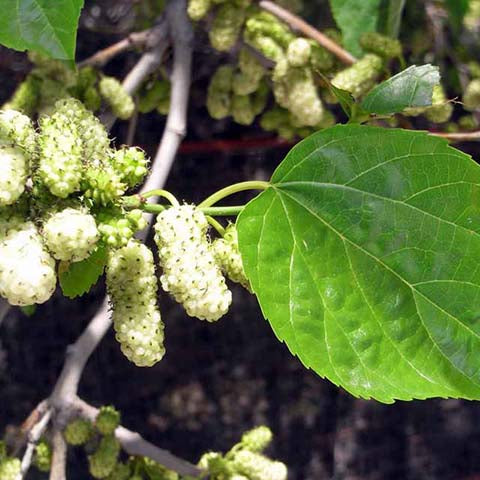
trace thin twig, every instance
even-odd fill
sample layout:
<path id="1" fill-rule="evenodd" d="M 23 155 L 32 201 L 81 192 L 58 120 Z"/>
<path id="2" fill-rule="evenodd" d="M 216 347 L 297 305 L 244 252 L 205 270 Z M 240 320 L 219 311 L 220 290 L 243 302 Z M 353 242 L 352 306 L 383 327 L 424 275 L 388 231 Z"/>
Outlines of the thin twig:
<path id="1" fill-rule="evenodd" d="M 140 435 L 119 425 L 114 434 L 122 446 L 126 453 L 136 456 L 145 456 L 152 459 L 165 467 L 182 475 L 198 477 L 203 473 L 203 471 L 185 460 L 179 458 L 167 451 L 159 448 L 147 441 Z M 93 422 L 98 414 L 98 409 L 78 398 L 74 401 L 74 407 L 77 414 L 83 418 Z"/>
<path id="2" fill-rule="evenodd" d="M 154 29 L 151 30 L 147 44 L 148 50 L 144 53 L 136 64 L 123 80 L 122 85 L 126 92 L 133 96 L 148 76 L 156 70 L 160 65 L 168 45 L 167 41 L 168 25 L 166 19 L 162 16 Z M 101 116 L 101 121 L 109 131 L 115 122 L 116 118 L 110 111 Z"/>
<path id="3" fill-rule="evenodd" d="M 81 68 L 87 66 L 98 67 L 98 68 L 102 67 L 114 57 L 132 48 L 140 47 L 144 46 L 147 41 L 148 37 L 151 34 L 152 28 L 144 31 L 131 33 L 125 38 L 97 52 L 83 61 L 79 62 L 78 67 Z"/>
<path id="4" fill-rule="evenodd" d="M 24 479 L 31 465 L 36 446 L 41 438 L 46 429 L 49 422 L 52 416 L 52 409 L 47 409 L 46 411 L 37 423 L 33 427 L 30 431 L 28 435 L 28 440 L 27 445 L 21 464 L 21 471 L 16 480 L 20 480 Z"/>
<path id="5" fill-rule="evenodd" d="M 480 141 L 480 131 L 464 132 L 447 133 L 445 132 L 437 132 L 431 131 L 430 134 L 432 135 L 441 137 L 453 142 L 463 142 L 476 141 Z"/>
<path id="6" fill-rule="evenodd" d="M 357 59 L 328 37 L 306 22 L 301 18 L 275 3 L 268 0 L 261 0 L 258 5 L 263 9 L 269 12 L 285 22 L 292 28 L 300 32 L 318 42 L 319 44 L 339 58 L 343 62 L 348 65 L 355 63 Z M 351 15 L 355 15 L 353 11 Z"/>
<path id="7" fill-rule="evenodd" d="M 128 145 L 133 145 L 137 128 L 139 116 L 138 105 L 129 121 L 125 144 Z"/>
<path id="8" fill-rule="evenodd" d="M 186 133 L 187 119 L 187 114 L 191 77 L 193 31 L 186 13 L 186 0 L 178 0 L 167 5 L 167 17 L 170 28 L 170 34 L 173 45 L 173 69 L 171 77 L 172 90 L 171 94 L 170 107 L 165 129 L 153 163 L 151 174 L 144 187 L 144 191 L 152 190 L 163 186 L 170 171 L 180 145 Z"/>
<path id="9" fill-rule="evenodd" d="M 49 480 L 66 480 L 66 463 L 67 445 L 65 440 L 60 430 L 56 429 L 53 434 L 52 443 L 52 451 L 53 449 L 51 467 Z"/>

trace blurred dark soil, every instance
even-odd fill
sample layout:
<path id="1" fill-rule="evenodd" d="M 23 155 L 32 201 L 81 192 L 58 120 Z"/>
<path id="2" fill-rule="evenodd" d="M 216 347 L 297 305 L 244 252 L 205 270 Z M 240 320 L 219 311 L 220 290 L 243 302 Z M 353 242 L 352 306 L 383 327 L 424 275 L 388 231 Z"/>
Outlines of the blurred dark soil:
<path id="1" fill-rule="evenodd" d="M 245 430 L 259 424 L 268 424 L 275 432 L 275 442 L 268 453 L 290 465 L 290 479 L 304 480 L 469 480 L 480 479 L 480 406 L 475 402 L 451 400 L 433 400 L 387 405 L 355 399 L 303 367 L 275 337 L 267 322 L 263 319 L 255 299 L 243 290 L 234 287 L 234 302 L 230 314 L 214 325 L 189 318 L 168 296 L 161 295 L 160 303 L 166 327 L 166 357 L 152 369 L 138 369 L 124 358 L 111 332 L 104 339 L 85 370 L 79 394 L 94 405 L 113 404 L 121 410 L 125 426 L 138 431 L 154 443 L 194 462 L 206 450 L 228 450 Z M 15 308 L 0 327 L 0 435 L 20 424 L 38 402 L 48 395 L 61 369 L 66 346 L 76 339 L 97 307 L 105 290 L 100 284 L 89 295 L 71 302 L 58 294 L 46 305 L 40 306 L 33 317 L 28 318 Z M 226 151 L 179 156 L 166 188 L 185 201 L 197 201 L 227 184 L 253 178 L 267 178 L 285 154 L 286 149 L 259 149 L 239 152 Z M 200 47 L 197 52 L 188 140 L 257 138 L 263 135 L 261 130 L 240 128 L 229 123 L 211 121 L 202 107 L 207 76 L 218 57 Z M 79 35 L 78 58 L 83 58 L 120 37 L 113 31 L 131 28 L 127 1 L 96 2 L 105 8 L 99 12 L 90 8 L 94 2 L 89 2 Z M 29 68 L 25 55 L 0 48 L 0 102 L 4 101 Z M 163 127 L 163 119 L 156 113 L 140 118 L 135 141 L 153 155 Z M 69 480 L 86 479 L 84 452 L 71 449 Z M 109 63 L 106 71 L 122 77 L 134 61 L 135 56 L 127 56 Z M 120 144 L 126 137 L 126 123 L 117 124 L 112 133 Z M 33 471 L 29 478 L 47 478 Z M 90 34 L 99 23 L 98 32 Z"/>

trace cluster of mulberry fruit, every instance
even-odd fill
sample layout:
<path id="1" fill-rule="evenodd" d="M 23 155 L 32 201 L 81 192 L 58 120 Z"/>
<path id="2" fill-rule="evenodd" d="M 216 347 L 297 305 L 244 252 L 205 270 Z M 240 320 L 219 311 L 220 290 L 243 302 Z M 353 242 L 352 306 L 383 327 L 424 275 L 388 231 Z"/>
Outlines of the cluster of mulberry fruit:
<path id="1" fill-rule="evenodd" d="M 249 0 L 188 0 L 188 14 L 194 22 L 206 22 L 211 46 L 221 52 L 231 51 L 234 61 L 219 66 L 211 78 L 208 90 L 206 105 L 211 117 L 215 119 L 232 118 L 234 122 L 243 125 L 251 125 L 260 115 L 259 122 L 263 130 L 271 131 L 288 140 L 308 136 L 321 129 L 329 127 L 336 123 L 334 114 L 338 100 L 329 87 L 325 77 L 336 87 L 352 94 L 356 99 L 360 99 L 385 77 L 390 61 L 403 61 L 400 41 L 375 32 L 365 33 L 359 40 L 365 55 L 348 68 L 342 67 L 333 54 L 314 40 L 297 35 L 287 24 Z M 452 105 L 448 101 L 442 88 L 438 87 L 433 94 L 432 107 L 404 113 L 422 115 L 434 124 L 448 121 L 452 113 Z M 338 31 L 326 28 L 324 34 L 341 46 L 342 38 Z M 475 82 L 466 94 L 466 106 L 475 105 Z M 283 2 L 287 9 L 292 10 L 295 2 Z"/>
<path id="2" fill-rule="evenodd" d="M 213 480 L 221 480 L 227 478 L 231 480 L 286 480 L 288 473 L 287 467 L 282 462 L 273 460 L 267 457 L 263 452 L 268 447 L 272 440 L 272 432 L 267 426 L 259 426 L 243 434 L 241 441 L 225 454 L 218 452 L 209 452 L 203 455 L 199 461 L 198 465 L 209 473 L 209 477 Z"/>

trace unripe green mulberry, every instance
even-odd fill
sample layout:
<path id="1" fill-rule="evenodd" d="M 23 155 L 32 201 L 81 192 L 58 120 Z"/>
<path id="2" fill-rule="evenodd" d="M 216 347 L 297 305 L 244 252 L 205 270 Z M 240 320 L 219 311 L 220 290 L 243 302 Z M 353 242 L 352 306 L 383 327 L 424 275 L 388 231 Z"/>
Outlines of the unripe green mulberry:
<path id="1" fill-rule="evenodd" d="M 251 101 L 252 103 L 252 108 L 255 115 L 258 115 L 263 112 L 268 102 L 270 91 L 270 87 L 266 81 L 262 81 L 259 86 L 257 90 L 253 93 Z"/>
<path id="2" fill-rule="evenodd" d="M 444 90 L 441 85 L 435 85 L 433 89 L 432 102 L 432 106 L 428 107 L 425 113 L 426 118 L 432 122 L 437 123 L 441 123 L 445 122 L 449 120 L 453 112 L 453 105 L 449 102 L 447 98 Z"/>
<path id="3" fill-rule="evenodd" d="M 235 122 L 242 125 L 251 125 L 255 118 L 255 113 L 252 106 L 251 97 L 248 95 L 233 95 L 232 100 L 232 115 Z"/>
<path id="4" fill-rule="evenodd" d="M 68 444 L 76 446 L 84 444 L 89 441 L 93 434 L 93 428 L 92 424 L 88 421 L 83 419 L 75 419 L 68 424 L 65 429 L 63 433 L 64 437 Z"/>
<path id="5" fill-rule="evenodd" d="M 202 19 L 208 12 L 211 6 L 211 0 L 189 0 L 187 12 L 190 18 L 194 21 L 198 21 Z"/>
<path id="6" fill-rule="evenodd" d="M 26 222 L 16 230 L 10 230 L 0 243 L 0 296 L 4 297 L 12 305 L 22 306 L 45 303 L 53 294 L 56 284 L 55 262 L 43 245 L 42 239 L 34 224 L 30 222 Z"/>
<path id="7" fill-rule="evenodd" d="M 132 210 L 126 213 L 117 208 L 101 209 L 96 217 L 98 225 L 98 229 L 102 237 L 102 241 L 110 247 L 117 248 L 125 246 L 137 231 L 144 229 L 148 225 L 141 210 Z"/>
<path id="8" fill-rule="evenodd" d="M 250 291 L 250 285 L 248 280 L 246 277 L 241 256 L 238 247 L 238 237 L 236 227 L 233 223 L 227 227 L 224 237 L 215 240 L 212 245 L 217 263 L 226 274 L 229 279 L 234 282 L 239 283 Z"/>
<path id="9" fill-rule="evenodd" d="M 108 475 L 107 480 L 129 480 L 131 471 L 130 466 L 127 464 L 119 462 L 116 465 L 112 472 Z"/>
<path id="10" fill-rule="evenodd" d="M 287 59 L 290 65 L 295 67 L 299 67 L 307 65 L 310 59 L 312 49 L 310 41 L 304 38 L 300 37 L 290 43 L 287 50 Z"/>
<path id="11" fill-rule="evenodd" d="M 112 435 L 108 435 L 103 437 L 97 449 L 94 454 L 88 456 L 90 474 L 95 478 L 102 479 L 110 475 L 116 466 L 120 450 L 120 445 L 117 439 Z"/>
<path id="12" fill-rule="evenodd" d="M 242 48 L 239 55 L 239 62 L 238 66 L 241 72 L 235 74 L 232 86 L 234 93 L 240 95 L 248 95 L 256 91 L 259 87 L 262 79 L 266 73 L 266 69 L 255 56 L 255 55 L 246 48 Z"/>
<path id="13" fill-rule="evenodd" d="M 21 461 L 16 458 L 10 458 L 8 457 L 0 461 L 0 480 L 16 480 L 20 474 L 21 470 Z"/>
<path id="14" fill-rule="evenodd" d="M 357 98 L 369 91 L 373 87 L 381 72 L 382 68 L 382 59 L 378 56 L 374 54 L 367 54 L 353 65 L 337 73 L 331 83 L 336 87 L 349 92 L 356 98 Z"/>
<path id="15" fill-rule="evenodd" d="M 221 119 L 230 115 L 231 110 L 233 71 L 233 67 L 226 65 L 218 68 L 212 77 L 209 85 L 207 99 L 207 108 L 211 117 L 215 119 Z"/>
<path id="16" fill-rule="evenodd" d="M 321 121 L 324 114 L 324 109 L 310 69 L 308 68 L 290 68 L 282 79 L 274 83 L 274 91 L 277 102 L 282 106 L 288 109 L 301 125 L 306 126 L 313 126 L 317 124 Z"/>
<path id="17" fill-rule="evenodd" d="M 52 457 L 52 451 L 51 447 L 48 443 L 44 441 L 40 441 L 38 445 L 36 446 L 35 451 L 34 464 L 39 470 L 43 472 L 47 472 L 50 470 Z"/>
<path id="18" fill-rule="evenodd" d="M 43 225 L 43 237 L 47 247 L 55 259 L 64 261 L 77 262 L 83 260 L 89 256 L 94 249 L 100 237 L 94 217 L 81 209 L 67 208 L 52 215 Z"/>
<path id="19" fill-rule="evenodd" d="M 327 72 L 331 70 L 335 65 L 335 59 L 334 55 L 316 42 L 312 40 L 309 40 L 311 48 L 310 59 L 310 64 L 314 71 Z"/>
<path id="20" fill-rule="evenodd" d="M 280 46 L 285 49 L 296 39 L 296 36 L 293 34 L 288 26 L 279 20 L 273 15 L 265 11 L 261 11 L 249 17 L 246 23 L 246 30 L 249 35 L 253 35 L 265 37 L 269 37 L 275 41 Z"/>
<path id="21" fill-rule="evenodd" d="M 208 223 L 203 213 L 192 205 L 181 205 L 183 206 L 168 208 L 159 214 L 155 226 L 155 241 L 158 247 L 160 263 L 163 269 L 163 274 L 160 279 L 163 289 L 172 294 L 177 301 L 183 305 L 188 315 L 209 321 L 216 321 L 228 311 L 232 298 L 231 293 L 226 286 L 224 277 L 215 261 L 212 249 L 206 237 Z"/>
<path id="22" fill-rule="evenodd" d="M 86 89 L 84 93 L 82 98 L 83 102 L 87 108 L 91 111 L 96 111 L 100 109 L 102 100 L 101 96 L 96 86 L 93 86 Z"/>
<path id="23" fill-rule="evenodd" d="M 73 119 L 62 112 L 55 112 L 52 116 L 41 117 L 40 122 L 39 149 L 40 153 L 38 175 L 41 181 L 48 187 L 52 194 L 61 198 L 66 198 L 72 193 L 80 189 L 80 181 L 82 177 L 82 141 L 76 125 Z"/>
<path id="24" fill-rule="evenodd" d="M 121 119 L 125 120 L 131 117 L 135 109 L 135 105 L 132 97 L 125 90 L 120 82 L 115 78 L 113 77 L 103 76 L 99 83 L 99 90 L 101 95 L 107 102 L 111 108 L 114 115 Z"/>
<path id="25" fill-rule="evenodd" d="M 377 32 L 367 32 L 362 35 L 360 39 L 360 46 L 366 51 L 380 56 L 387 59 L 397 58 L 402 55 L 402 48 L 401 44 L 398 40 L 381 34 Z"/>
<path id="26" fill-rule="evenodd" d="M 157 304 L 157 282 L 152 252 L 144 245 L 132 240 L 126 246 L 110 253 L 106 273 L 108 291 L 112 300 L 114 329 L 122 351 L 128 359 L 138 366 L 151 366 L 161 360 L 165 352 L 163 344 L 164 336 L 164 327 Z"/>
<path id="27" fill-rule="evenodd" d="M 124 194 L 127 188 L 126 184 L 122 182 L 120 177 L 111 165 L 104 165 L 88 167 L 84 172 L 84 175 L 82 183 L 82 190 L 84 191 L 85 197 L 90 199 L 95 203 L 104 206 L 112 203 Z"/>
<path id="28" fill-rule="evenodd" d="M 120 413 L 112 406 L 102 406 L 95 420 L 95 426 L 98 431 L 103 435 L 109 435 L 113 433 L 120 423 Z"/>
<path id="29" fill-rule="evenodd" d="M 2 108 L 5 109 L 10 109 L 19 111 L 31 117 L 36 112 L 39 102 L 40 88 L 41 80 L 37 77 L 33 75 L 28 75 L 24 81 L 18 86 L 10 99 Z"/>
<path id="30" fill-rule="evenodd" d="M 227 463 L 221 453 L 217 452 L 205 452 L 202 456 L 198 462 L 198 467 L 209 472 L 215 479 L 215 474 L 221 474 L 227 471 Z"/>
<path id="31" fill-rule="evenodd" d="M 175 472 L 170 470 L 151 459 L 147 457 L 143 457 L 143 465 L 148 477 L 148 478 L 162 480 L 179 480 L 179 475 Z"/>
<path id="32" fill-rule="evenodd" d="M 237 7 L 233 4 L 229 3 L 225 3 L 217 9 L 215 18 L 209 31 L 210 44 L 217 50 L 222 51 L 230 51 L 236 42 L 245 18 L 245 10 Z"/>
<path id="33" fill-rule="evenodd" d="M 265 426 L 260 426 L 246 432 L 242 435 L 241 444 L 248 450 L 252 452 L 261 452 L 266 449 L 271 442 L 273 437 L 271 430 Z"/>
<path id="34" fill-rule="evenodd" d="M 116 171 L 120 176 L 122 182 L 132 188 L 140 184 L 148 172 L 148 161 L 143 150 L 133 147 L 123 147 L 116 151 L 113 156 L 113 164 Z"/>
<path id="35" fill-rule="evenodd" d="M 236 452 L 232 462 L 232 465 L 236 472 L 246 475 L 251 480 L 286 480 L 288 473 L 286 466 L 282 463 L 277 461 L 273 461 L 258 453 L 251 452 L 246 450 L 241 450 Z"/>
<path id="36" fill-rule="evenodd" d="M 15 110 L 2 110 L 0 113 L 0 144 L 10 143 L 23 149 L 28 156 L 34 156 L 36 152 L 36 133 L 32 123 L 29 117 Z"/>
<path id="37" fill-rule="evenodd" d="M 272 61 L 277 62 L 285 58 L 285 52 L 281 45 L 277 41 L 270 37 L 264 34 L 259 34 L 250 32 L 247 29 L 244 33 L 244 40 L 247 44 L 256 49 L 264 56 Z"/>
<path id="38" fill-rule="evenodd" d="M 11 205 L 17 201 L 24 191 L 28 175 L 28 160 L 24 152 L 19 147 L 14 147 L 0 146 L 0 207 Z"/>
<path id="39" fill-rule="evenodd" d="M 169 80 L 161 79 L 146 85 L 141 92 L 138 107 L 139 112 L 143 113 L 147 113 L 152 111 L 160 105 L 164 106 L 165 104 L 169 105 L 171 92 L 171 84 Z"/>
<path id="40" fill-rule="evenodd" d="M 463 98 L 463 104 L 465 109 L 469 111 L 474 111 L 480 107 L 480 79 L 473 79 L 467 86 L 464 93 Z"/>

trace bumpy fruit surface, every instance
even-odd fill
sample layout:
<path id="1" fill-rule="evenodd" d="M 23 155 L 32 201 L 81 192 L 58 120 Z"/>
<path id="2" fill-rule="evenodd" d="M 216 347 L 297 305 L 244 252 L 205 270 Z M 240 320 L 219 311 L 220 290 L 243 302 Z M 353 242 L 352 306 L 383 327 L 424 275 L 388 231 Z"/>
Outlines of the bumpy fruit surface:
<path id="1" fill-rule="evenodd" d="M 463 102 L 465 110 L 474 111 L 480 107 L 480 79 L 473 79 L 467 86 L 464 93 L 463 98 Z"/>
<path id="2" fill-rule="evenodd" d="M 208 88 L 207 101 L 207 108 L 211 117 L 215 119 L 221 119 L 227 117 L 231 112 L 232 94 L 233 68 L 230 66 L 221 66 L 216 71 L 212 77 Z"/>
<path id="3" fill-rule="evenodd" d="M 195 21 L 201 20 L 208 12 L 211 6 L 211 0 L 189 0 L 187 12 L 190 18 Z"/>
<path id="4" fill-rule="evenodd" d="M 273 15 L 264 11 L 261 11 L 250 16 L 246 23 L 246 30 L 249 36 L 255 35 L 259 37 L 268 37 L 272 39 L 284 49 L 288 48 L 289 44 L 295 40 L 296 36 L 291 31 L 287 25 L 280 21 Z"/>
<path id="5" fill-rule="evenodd" d="M 46 302 L 53 294 L 56 284 L 55 261 L 46 250 L 41 237 L 33 223 L 27 222 L 16 229 L 11 229 L 0 243 L 0 296 L 4 297 L 12 305 L 23 306 Z"/>
<path id="6" fill-rule="evenodd" d="M 120 414 L 114 407 L 110 406 L 102 406 L 95 420 L 95 426 L 98 431 L 103 435 L 109 435 L 113 433 L 120 423 Z"/>
<path id="7" fill-rule="evenodd" d="M 287 59 L 290 65 L 298 67 L 307 65 L 310 59 L 311 54 L 312 50 L 311 44 L 309 40 L 300 37 L 291 42 L 288 47 L 287 52 Z"/>
<path id="8" fill-rule="evenodd" d="M 260 426 L 246 432 L 242 435 L 241 444 L 248 450 L 252 452 L 260 452 L 264 450 L 271 443 L 273 435 L 271 431 L 268 427 L 264 426 Z"/>
<path id="9" fill-rule="evenodd" d="M 100 236 L 96 224 L 94 217 L 81 209 L 67 208 L 52 215 L 43 226 L 43 238 L 48 248 L 54 257 L 58 260 L 77 262 L 83 260 L 88 257 L 95 247 Z"/>
<path id="10" fill-rule="evenodd" d="M 51 447 L 48 443 L 44 441 L 40 441 L 36 447 L 35 452 L 34 464 L 40 471 L 44 472 L 48 472 L 50 469 L 52 457 L 52 451 Z"/>
<path id="11" fill-rule="evenodd" d="M 15 110 L 2 110 L 0 113 L 0 144 L 7 144 L 11 143 L 13 146 L 20 147 L 29 157 L 33 157 L 36 152 L 36 133 L 32 123 L 29 117 Z"/>
<path id="12" fill-rule="evenodd" d="M 177 301 L 183 305 L 188 315 L 209 321 L 216 321 L 228 311 L 232 298 L 219 267 L 216 263 L 211 246 L 208 241 L 206 235 L 208 223 L 203 213 L 190 204 L 167 209 L 158 215 L 155 227 L 155 241 L 158 247 L 160 263 L 163 269 L 163 274 L 160 279 L 164 290 L 171 293 Z"/>
<path id="13" fill-rule="evenodd" d="M 121 349 L 127 358 L 138 366 L 151 366 L 160 360 L 166 352 L 163 345 L 164 335 L 164 327 L 157 304 L 157 283 L 152 252 L 144 245 L 131 239 L 126 246 L 114 251 L 110 254 L 107 266 L 107 285 L 113 307 L 113 321 L 117 339 L 121 345 Z"/>
<path id="14" fill-rule="evenodd" d="M 232 116 L 235 122 L 242 125 L 251 125 L 255 118 L 255 113 L 253 108 L 251 96 L 249 95 L 234 95 L 232 98 Z"/>
<path id="15" fill-rule="evenodd" d="M 82 141 L 74 117 L 60 112 L 56 112 L 49 116 L 45 116 L 40 119 L 40 132 L 39 141 L 40 155 L 38 175 L 41 180 L 48 188 L 52 194 L 64 199 L 72 193 L 79 190 L 83 167 L 82 162 Z"/>
<path id="16" fill-rule="evenodd" d="M 25 154 L 20 148 L 16 147 L 0 146 L 0 207 L 11 205 L 17 201 L 24 191 L 28 175 L 28 160 Z"/>
<path id="17" fill-rule="evenodd" d="M 130 466 L 127 464 L 118 462 L 112 472 L 108 475 L 107 480 L 129 480 L 130 478 Z"/>
<path id="18" fill-rule="evenodd" d="M 95 478 L 101 479 L 106 477 L 112 473 L 117 464 L 118 457 L 120 452 L 120 445 L 117 439 L 112 435 L 108 435 L 103 437 L 95 453 L 88 457 L 90 474 Z"/>
<path id="19" fill-rule="evenodd" d="M 90 199 L 96 204 L 106 206 L 112 203 L 125 193 L 127 187 L 125 183 L 122 182 L 120 177 L 112 165 L 106 164 L 95 166 L 90 166 L 84 171 L 82 183 L 82 190 L 84 191 L 85 197 Z"/>
<path id="20" fill-rule="evenodd" d="M 116 248 L 127 245 L 128 241 L 133 237 L 134 233 L 145 228 L 147 224 L 142 211 L 137 209 L 124 213 L 121 209 L 115 208 L 107 208 L 99 211 L 96 216 L 98 224 L 98 229 L 101 234 L 103 242 L 108 246 Z"/>
<path id="21" fill-rule="evenodd" d="M 381 34 L 377 32 L 367 32 L 362 35 L 360 39 L 360 44 L 365 51 L 373 53 L 385 58 L 388 59 L 400 57 L 402 53 L 402 48 L 401 44 L 398 40 Z"/>
<path id="22" fill-rule="evenodd" d="M 19 111 L 29 116 L 33 115 L 37 109 L 40 99 L 39 97 L 41 80 L 33 75 L 28 75 L 24 81 L 19 84 L 11 98 L 3 107 L 5 109 L 11 109 Z"/>
<path id="23" fill-rule="evenodd" d="M 115 152 L 113 159 L 114 168 L 120 176 L 122 182 L 132 188 L 140 184 L 145 177 L 148 171 L 148 161 L 145 155 L 145 152 L 138 148 L 132 147 L 123 147 Z"/>
<path id="24" fill-rule="evenodd" d="M 82 419 L 75 419 L 68 424 L 65 429 L 63 433 L 64 437 L 68 444 L 76 446 L 85 444 L 91 437 L 93 433 L 93 429 L 92 425 L 89 421 Z"/>
<path id="25" fill-rule="evenodd" d="M 16 458 L 8 458 L 8 457 L 0 461 L 0 479 L 5 480 L 17 480 L 19 474 L 21 470 L 21 461 Z"/>
<path id="26" fill-rule="evenodd" d="M 215 240 L 212 244 L 216 260 L 229 279 L 244 286 L 245 288 L 250 289 L 249 281 L 246 277 L 241 256 L 238 246 L 238 237 L 236 228 L 234 224 L 232 224 L 227 227 L 224 237 Z"/>
<path id="27" fill-rule="evenodd" d="M 110 106 L 114 114 L 119 118 L 125 120 L 131 117 L 134 111 L 135 107 L 133 99 L 125 90 L 119 81 L 113 77 L 104 76 L 99 83 L 99 90 L 101 95 Z"/>
<path id="28" fill-rule="evenodd" d="M 216 50 L 223 51 L 229 51 L 235 45 L 245 17 L 245 9 L 239 8 L 232 3 L 226 3 L 219 6 L 215 17 L 209 32 L 210 43 Z"/>
<path id="29" fill-rule="evenodd" d="M 380 57 L 374 54 L 367 54 L 353 65 L 337 73 L 332 80 L 332 84 L 336 87 L 349 92 L 356 98 L 364 94 L 370 90 L 379 76 L 382 68 L 382 61 Z"/>
<path id="30" fill-rule="evenodd" d="M 262 455 L 257 453 L 244 450 L 240 450 L 235 455 L 232 464 L 235 471 L 246 476 L 251 480 L 286 480 L 288 473 L 286 466 L 282 463 L 277 461 L 273 461 Z"/>
<path id="31" fill-rule="evenodd" d="M 147 473 L 148 477 L 153 479 L 170 480 L 178 480 L 180 476 L 176 473 L 159 464 L 150 458 L 144 457 L 143 459 L 144 467 Z"/>

